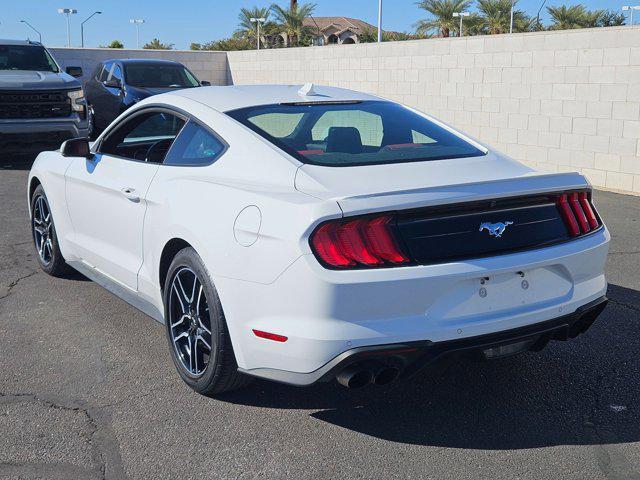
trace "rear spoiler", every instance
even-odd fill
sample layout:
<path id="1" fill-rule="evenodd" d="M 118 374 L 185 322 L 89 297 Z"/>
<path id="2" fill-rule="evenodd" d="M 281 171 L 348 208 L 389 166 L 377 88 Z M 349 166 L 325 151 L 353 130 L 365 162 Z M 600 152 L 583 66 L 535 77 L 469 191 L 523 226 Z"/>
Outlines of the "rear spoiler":
<path id="1" fill-rule="evenodd" d="M 345 214 L 352 215 L 383 211 L 417 208 L 472 201 L 497 199 L 501 198 L 559 192 L 570 190 L 589 188 L 590 184 L 584 176 L 576 172 L 544 174 L 534 172 L 520 177 L 416 189 L 395 191 L 339 198 L 335 198 Z"/>

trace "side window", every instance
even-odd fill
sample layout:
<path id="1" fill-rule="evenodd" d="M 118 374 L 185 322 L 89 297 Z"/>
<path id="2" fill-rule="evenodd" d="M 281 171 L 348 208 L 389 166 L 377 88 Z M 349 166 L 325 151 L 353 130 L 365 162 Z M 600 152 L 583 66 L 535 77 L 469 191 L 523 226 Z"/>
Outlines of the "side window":
<path id="1" fill-rule="evenodd" d="M 190 120 L 182 130 L 173 144 L 164 161 L 164 165 L 200 166 L 210 164 L 216 160 L 224 150 L 225 146 L 223 142 L 203 127 Z"/>
<path id="2" fill-rule="evenodd" d="M 110 75 L 114 78 L 115 78 L 120 81 L 121 85 L 123 83 L 123 79 L 122 72 L 120 66 L 116 64 L 113 69 L 112 75 Z"/>
<path id="3" fill-rule="evenodd" d="M 105 82 L 107 79 L 109 75 L 110 70 L 112 66 L 112 62 L 109 62 L 105 63 L 100 73 L 100 75 L 98 79 L 100 82 Z"/>
<path id="4" fill-rule="evenodd" d="M 382 118 L 378 115 L 368 112 L 360 110 L 343 111 L 339 110 L 325 112 L 318 120 L 312 129 L 312 140 L 315 142 L 322 142 L 327 139 L 330 129 L 334 127 L 343 128 L 349 128 L 358 130 L 361 139 L 362 145 L 380 147 L 382 142 L 383 134 L 383 129 Z"/>
<path id="5" fill-rule="evenodd" d="M 102 142 L 99 149 L 100 153 L 109 154 L 126 158 L 156 163 L 161 163 L 176 137 L 186 122 L 180 117 L 164 111 L 155 111 L 147 113 L 135 115 L 129 120 L 125 120 L 114 129 Z"/>

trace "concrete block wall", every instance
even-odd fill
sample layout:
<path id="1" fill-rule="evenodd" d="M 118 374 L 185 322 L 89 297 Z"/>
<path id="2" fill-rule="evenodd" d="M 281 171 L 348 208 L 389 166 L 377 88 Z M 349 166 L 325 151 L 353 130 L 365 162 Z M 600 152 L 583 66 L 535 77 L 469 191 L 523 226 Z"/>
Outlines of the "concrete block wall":
<path id="1" fill-rule="evenodd" d="M 199 80 L 209 81 L 213 85 L 226 85 L 228 77 L 226 52 L 155 50 L 102 49 L 60 48 L 49 48 L 51 53 L 62 67 L 71 66 L 79 66 L 83 68 L 83 80 L 92 73 L 98 63 L 105 60 L 120 58 L 139 58 L 172 60 L 181 62 L 195 74 Z"/>
<path id="2" fill-rule="evenodd" d="M 640 194 L 640 27 L 615 27 L 593 29 L 394 42 L 254 51 L 228 52 L 229 84 L 313 82 L 361 90 L 399 101 L 427 112 L 455 126 L 519 160 L 543 171 L 581 171 L 597 186 L 623 192 Z"/>

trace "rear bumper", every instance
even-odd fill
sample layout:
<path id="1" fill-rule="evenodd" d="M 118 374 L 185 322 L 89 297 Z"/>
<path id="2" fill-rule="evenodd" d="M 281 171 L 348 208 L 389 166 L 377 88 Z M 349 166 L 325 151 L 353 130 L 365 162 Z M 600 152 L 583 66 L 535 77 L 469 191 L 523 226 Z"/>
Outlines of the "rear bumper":
<path id="1" fill-rule="evenodd" d="M 364 362 L 399 368 L 403 377 L 413 374 L 442 357 L 453 354 L 478 354 L 487 349 L 515 343 L 530 341 L 528 351 L 540 351 L 552 340 L 566 341 L 587 331 L 606 307 L 608 299 L 603 296 L 579 308 L 573 313 L 548 321 L 500 332 L 457 340 L 439 342 L 423 341 L 400 343 L 356 348 L 345 351 L 315 371 L 308 373 L 300 373 L 266 368 L 247 370 L 239 369 L 241 372 L 270 380 L 297 386 L 307 386 L 317 382 L 331 381 L 340 372 L 350 365 Z"/>
<path id="2" fill-rule="evenodd" d="M 266 369 L 305 374 L 315 372 L 345 352 L 358 348 L 428 341 L 433 344 L 479 337 L 539 324 L 572 313 L 606 294 L 605 264 L 610 236 L 604 227 L 592 235 L 556 246 L 494 257 L 423 266 L 353 271 L 335 271 L 324 269 L 311 254 L 302 256 L 290 266 L 272 283 L 263 284 L 213 276 L 224 308 L 238 366 L 246 372 L 259 375 Z M 253 329 L 287 336 L 287 342 L 275 342 L 256 337 Z"/>

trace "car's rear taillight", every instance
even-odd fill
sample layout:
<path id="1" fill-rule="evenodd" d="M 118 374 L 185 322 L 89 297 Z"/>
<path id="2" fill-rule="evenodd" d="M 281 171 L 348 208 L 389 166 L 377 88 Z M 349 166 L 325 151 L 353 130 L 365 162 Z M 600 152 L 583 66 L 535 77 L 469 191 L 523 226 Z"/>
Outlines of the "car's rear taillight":
<path id="1" fill-rule="evenodd" d="M 600 227 L 601 224 L 596 216 L 590 199 L 586 191 L 578 191 L 560 194 L 556 199 L 556 204 L 570 236 L 575 237 L 585 234 Z"/>
<path id="2" fill-rule="evenodd" d="M 371 268 L 395 266 L 410 263 L 410 259 L 403 251 L 396 237 L 394 222 L 394 217 L 389 215 L 359 218 L 349 220 L 339 220 L 326 222 L 317 228 L 311 236 L 311 247 L 316 257 L 328 268 L 348 269 L 353 268 Z"/>

